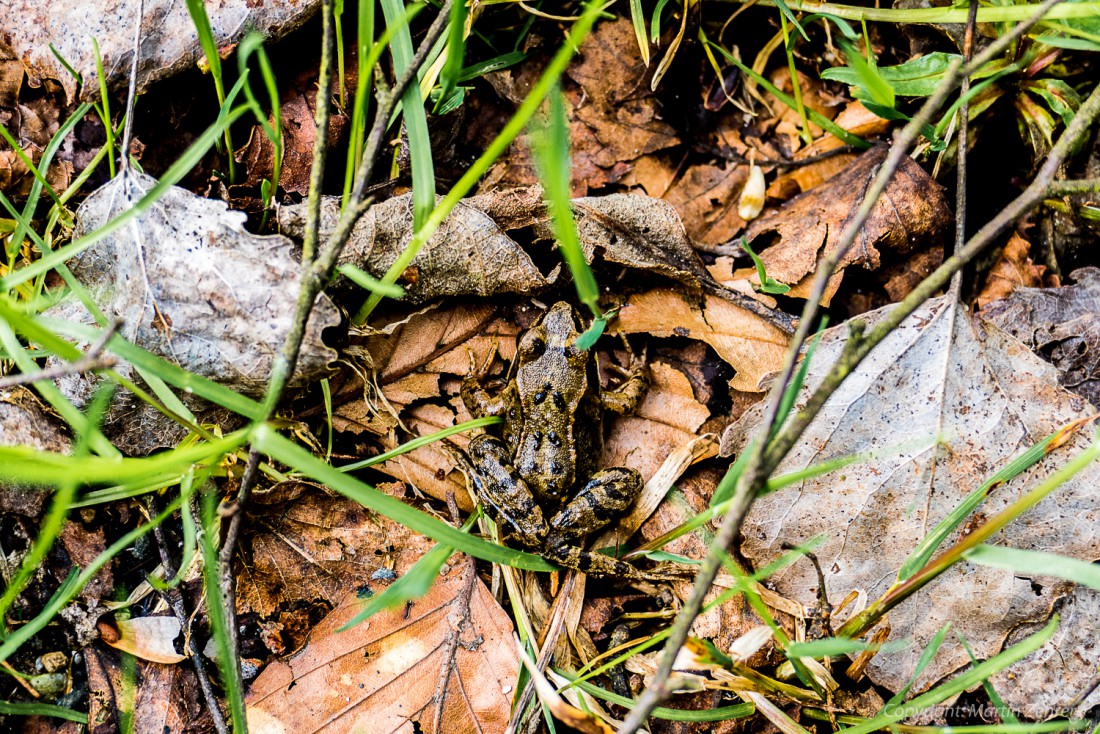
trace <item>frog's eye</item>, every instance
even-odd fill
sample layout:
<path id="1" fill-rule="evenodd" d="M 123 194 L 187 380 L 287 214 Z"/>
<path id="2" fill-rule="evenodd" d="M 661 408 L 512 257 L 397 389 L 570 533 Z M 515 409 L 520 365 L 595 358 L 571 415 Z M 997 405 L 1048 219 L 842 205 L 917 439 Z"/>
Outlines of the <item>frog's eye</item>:
<path id="1" fill-rule="evenodd" d="M 520 342 L 519 347 L 522 356 L 526 358 L 536 358 L 544 352 L 546 344 L 544 339 L 534 332 L 528 332 Z"/>
<path id="2" fill-rule="evenodd" d="M 584 362 L 588 355 L 587 351 L 579 348 L 572 344 L 565 346 L 565 355 L 568 361 L 572 364 L 579 364 Z"/>

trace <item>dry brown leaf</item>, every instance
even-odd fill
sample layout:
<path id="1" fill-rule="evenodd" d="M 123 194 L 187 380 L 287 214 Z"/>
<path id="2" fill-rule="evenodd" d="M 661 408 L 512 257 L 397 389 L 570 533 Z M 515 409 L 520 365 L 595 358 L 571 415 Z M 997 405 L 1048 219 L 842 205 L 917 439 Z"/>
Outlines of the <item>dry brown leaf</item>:
<path id="1" fill-rule="evenodd" d="M 632 24 L 626 17 L 599 23 L 581 45 L 578 55 L 566 71 L 567 81 L 563 89 L 571 137 L 573 193 L 578 196 L 617 182 L 630 172 L 630 163 L 645 155 L 679 144 L 675 130 L 662 120 L 659 103 L 649 87 L 651 70 L 642 62 Z M 486 175 L 481 184 L 481 191 L 534 184 L 538 179 L 525 141 L 517 141 Z M 515 105 L 522 101 L 541 72 L 541 64 L 529 63 L 517 70 L 489 74 L 486 78 L 500 95 Z"/>
<path id="2" fill-rule="evenodd" d="M 89 692 L 88 703 L 88 732 L 110 732 L 119 730 L 119 710 L 132 711 L 132 731 L 136 734 L 163 734 L 167 731 L 183 734 L 195 734 L 211 729 L 211 720 L 202 703 L 203 698 L 192 668 L 187 665 L 168 665 L 137 660 L 133 673 L 124 673 L 115 652 L 93 646 L 84 649 Z M 125 692 L 130 692 L 133 697 L 127 700 Z"/>
<path id="3" fill-rule="evenodd" d="M 787 547 L 823 533 L 825 543 L 816 549 L 831 600 L 836 603 L 852 590 L 864 590 L 870 600 L 879 597 L 892 583 L 907 554 L 963 497 L 1015 456 L 1065 424 L 1094 413 L 1088 403 L 1058 387 L 1056 371 L 995 326 L 971 321 L 962 307 L 943 296 L 925 304 L 879 345 L 832 397 L 777 472 L 781 474 L 836 457 L 874 454 L 878 457 L 758 498 L 745 522 L 743 552 L 758 566 L 774 559 Z M 895 691 L 906 683 L 924 646 L 946 621 L 967 641 L 977 659 L 987 659 L 1002 649 L 1007 638 L 1027 633 L 1045 622 L 1057 604 L 1070 600 L 1089 609 L 1097 593 L 1052 578 L 1021 578 L 1010 571 L 962 563 L 950 569 L 922 591 L 889 612 L 893 639 L 912 640 L 903 651 L 875 657 L 867 671 L 873 682 Z M 1099 560 L 1100 467 L 1088 467 L 994 539 L 996 543 L 1077 557 L 1090 562 Z M 1083 646 L 1072 655 L 1057 654 L 1080 631 L 1063 629 L 1059 637 L 1022 665 L 1009 686 L 1003 673 L 992 680 L 1010 707 L 1029 715 L 1059 710 L 1084 686 L 1100 662 L 1100 648 Z M 987 514 L 999 511 L 1091 443 L 1092 430 L 1084 429 L 1024 476 L 997 488 L 979 510 Z M 839 355 L 848 334 L 846 325 L 827 331 L 810 364 L 806 384 L 795 405 L 796 412 Z M 803 561 L 771 577 L 776 591 L 812 607 L 816 601 L 817 577 L 811 565 Z M 959 644 L 946 643 L 910 692 L 922 691 L 944 676 L 970 665 L 970 657 Z M 743 448 L 762 409 L 756 408 L 731 427 L 722 444 L 726 451 Z M 883 317 L 885 309 L 865 315 L 868 330 Z M 1060 686 L 1034 687 L 1030 681 L 1061 680 Z"/>
<path id="4" fill-rule="evenodd" d="M 463 475 L 455 466 L 452 457 L 439 446 L 432 444 L 408 452 L 375 467 L 378 470 L 410 485 L 436 499 L 446 501 L 448 495 L 453 495 L 460 509 L 469 513 L 473 508 Z M 415 435 L 427 435 L 451 426 L 469 417 L 457 416 L 447 407 L 431 404 L 424 404 L 407 411 L 406 424 Z M 449 439 L 464 447 L 468 437 L 456 435 Z M 393 445 L 386 448 L 396 447 L 396 439 L 391 439 Z"/>
<path id="5" fill-rule="evenodd" d="M 699 428 L 711 413 L 707 408 L 695 400 L 690 382 L 684 374 L 664 363 L 654 362 L 649 365 L 652 380 L 651 387 L 633 415 L 618 417 L 614 422 L 605 444 L 600 466 L 625 466 L 638 470 L 647 482 L 669 454 L 695 437 Z"/>
<path id="6" fill-rule="evenodd" d="M 4 28 L 5 40 L 36 74 L 61 81 L 70 99 L 77 91 L 77 82 L 51 50 L 51 44 L 83 79 L 82 96 L 90 100 L 98 99 L 99 85 L 92 39 L 96 38 L 102 55 L 102 64 L 110 86 L 125 85 L 130 70 L 137 17 L 137 5 L 126 0 L 54 0 L 48 6 L 34 0 L 12 0 L 0 6 L 0 27 Z M 139 51 L 137 92 L 141 93 L 154 81 L 168 76 L 192 65 L 203 56 L 186 4 L 170 0 L 146 0 L 141 31 L 142 40 Z M 281 37 L 304 23 L 321 4 L 316 0 L 273 0 L 259 4 L 250 0 L 224 0 L 207 5 L 207 11 L 218 49 L 234 45 L 250 30 L 256 30 L 271 38 Z"/>
<path id="7" fill-rule="evenodd" d="M 737 373 L 729 385 L 735 389 L 750 392 L 759 392 L 765 389 L 763 379 L 781 367 L 788 340 L 786 334 L 760 317 L 717 297 L 705 296 L 702 311 L 695 305 L 694 300 L 674 290 L 656 289 L 632 296 L 619 314 L 616 326 L 627 333 L 642 333 L 660 337 L 680 336 L 707 342 Z"/>
<path id="8" fill-rule="evenodd" d="M 747 223 L 738 214 L 738 197 L 746 182 L 749 170 L 748 166 L 730 163 L 725 167 L 703 164 L 690 167 L 678 178 L 663 198 L 673 205 L 684 222 L 689 234 L 694 240 L 707 245 L 718 245 L 730 242 Z"/>
<path id="9" fill-rule="evenodd" d="M 180 622 L 173 616 L 149 616 L 109 621 L 101 618 L 99 625 L 101 639 L 107 644 L 143 660 L 156 663 L 175 664 L 188 658 L 176 651 L 175 643 L 182 630 Z"/>
<path id="10" fill-rule="evenodd" d="M 307 648 L 293 658 L 271 663 L 255 681 L 247 698 L 250 729 L 259 732 L 322 732 L 329 733 L 368 731 L 375 734 L 421 731 L 430 734 L 503 731 L 508 718 L 519 664 L 512 641 L 512 622 L 477 576 L 474 564 L 459 556 L 456 564 L 439 577 L 427 595 L 404 607 L 378 613 L 368 621 L 341 633 L 337 630 L 358 613 L 363 603 L 353 592 L 313 630 Z"/>
<path id="11" fill-rule="evenodd" d="M 865 153 L 852 165 L 820 186 L 800 195 L 752 223 L 745 234 L 750 242 L 770 233 L 778 234 L 779 242 L 760 253 L 769 277 L 793 287 L 788 296 L 806 298 L 819 260 L 833 251 L 847 222 L 853 217 L 885 158 L 886 148 L 879 146 Z M 906 260 L 919 251 L 940 248 L 952 221 L 952 214 L 942 188 L 912 159 L 904 156 L 899 168 L 830 281 L 821 302 L 827 305 L 838 288 L 845 268 L 858 264 L 868 270 L 876 270 L 885 262 Z"/>
<path id="12" fill-rule="evenodd" d="M 1012 235 L 994 264 L 989 270 L 984 286 L 979 294 L 975 297 L 974 302 L 979 309 L 983 309 L 992 302 L 1007 298 L 1019 287 L 1038 287 L 1042 285 L 1042 276 L 1046 269 L 1045 266 L 1035 264 L 1030 257 L 1030 242 L 1016 230 Z M 1006 324 L 999 324 L 1020 339 L 1018 334 Z"/>
<path id="13" fill-rule="evenodd" d="M 378 583 L 376 574 L 402 573 L 423 554 L 430 542 L 384 517 L 369 512 L 358 503 L 303 482 L 287 481 L 254 496 L 248 532 L 243 536 L 235 573 L 238 613 L 256 612 L 262 617 L 270 617 L 280 608 L 298 601 L 339 603 L 350 587 L 370 587 Z"/>
<path id="14" fill-rule="evenodd" d="M 315 69 L 299 75 L 281 97 L 280 106 L 282 128 L 283 158 L 278 186 L 285 191 L 304 196 L 308 194 L 316 134 L 315 110 L 317 87 L 317 73 Z M 273 176 L 275 153 L 274 145 L 257 124 L 253 128 L 248 144 L 236 154 L 236 161 L 246 163 L 247 177 L 242 186 L 259 187 L 262 181 Z M 346 115 L 335 109 L 331 115 L 328 131 L 328 149 L 336 148 L 349 121 Z"/>
<path id="15" fill-rule="evenodd" d="M 77 520 L 73 519 L 63 525 L 59 540 L 68 557 L 62 565 L 54 570 L 58 578 L 64 578 L 73 565 L 80 568 L 85 568 L 92 564 L 98 556 L 106 551 L 107 545 L 103 524 L 90 529 Z M 114 578 L 111 564 L 106 564 L 80 592 L 79 598 L 86 600 L 95 600 L 109 598 L 114 588 Z"/>
<path id="16" fill-rule="evenodd" d="M 1089 267 L 1073 271 L 1069 276 L 1074 284 L 1056 288 L 1019 287 L 1005 299 L 991 303 L 982 312 L 982 316 L 1022 341 L 1038 354 L 1058 367 L 1060 384 L 1096 405 L 1100 405 L 1100 338 L 1100 269 Z"/>

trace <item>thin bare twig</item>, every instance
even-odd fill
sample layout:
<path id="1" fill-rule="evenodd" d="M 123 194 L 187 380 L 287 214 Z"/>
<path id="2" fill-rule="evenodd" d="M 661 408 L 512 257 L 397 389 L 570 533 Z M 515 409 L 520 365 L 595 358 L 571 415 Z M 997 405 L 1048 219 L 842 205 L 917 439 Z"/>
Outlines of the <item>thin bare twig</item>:
<path id="1" fill-rule="evenodd" d="M 958 253 L 965 244 L 966 234 L 967 192 L 967 160 L 969 137 L 969 107 L 970 75 L 964 73 L 960 87 L 960 95 L 962 103 L 957 113 L 958 131 L 956 142 L 956 156 L 957 168 L 956 175 L 955 241 L 952 253 Z M 968 18 L 965 31 L 963 52 L 965 61 L 969 62 L 972 55 L 972 47 L 978 8 L 978 0 L 969 0 Z M 962 269 L 953 276 L 950 288 L 956 298 L 960 297 L 962 280 Z"/>
<path id="2" fill-rule="evenodd" d="M 824 382 L 804 410 L 769 444 L 777 419 L 781 398 L 791 378 L 799 354 L 817 317 L 821 298 L 829 278 L 862 227 L 905 152 L 963 75 L 969 75 L 1005 49 L 1061 0 L 1046 0 L 1031 18 L 997 40 L 961 69 L 958 60 L 949 68 L 936 92 L 899 134 L 862 204 L 842 235 L 836 251 L 820 263 L 809 299 L 804 308 L 798 330 L 792 340 L 780 378 L 775 382 L 747 465 L 737 484 L 731 505 L 701 567 L 690 597 L 678 614 L 671 628 L 659 665 L 646 690 L 620 728 L 622 734 L 632 734 L 640 729 L 652 711 L 672 693 L 668 685 L 672 667 L 727 553 L 740 535 L 741 525 L 751 505 L 769 475 L 790 450 L 831 393 L 851 372 L 866 353 L 850 364 L 845 353 L 834 368 L 834 383 L 829 390 Z M 944 272 L 948 278 L 964 263 L 957 254 L 923 283 Z M 1085 104 L 1051 156 L 1084 117 Z M 848 344 L 867 344 L 868 339 L 851 338 Z M 876 328 L 876 337 L 880 342 L 888 332 Z M 926 300 L 934 290 L 925 292 L 919 302 Z M 1045 180 L 1042 191 L 1049 186 L 1050 180 Z M 1019 216 L 1027 209 L 1021 209 L 1014 216 Z M 1003 215 L 1015 210 L 1010 206 Z M 942 288 L 945 281 L 935 287 Z"/>
<path id="3" fill-rule="evenodd" d="M 106 344 L 118 330 L 121 322 L 113 321 L 104 328 L 100 336 L 82 356 L 75 361 L 61 364 L 32 373 L 24 373 L 0 378 L 0 389 L 21 385 L 26 385 L 41 381 L 52 381 L 67 375 L 84 373 L 111 368 L 116 363 L 116 359 L 110 355 L 103 354 Z"/>
<path id="4" fill-rule="evenodd" d="M 1100 193 L 1100 178 L 1092 178 L 1090 179 L 1062 180 L 1058 180 L 1051 183 L 1046 192 L 1046 197 L 1058 197 L 1087 194 L 1095 194 Z"/>
<path id="5" fill-rule="evenodd" d="M 229 734 L 229 729 L 204 664 L 195 636 L 190 634 L 191 619 L 188 614 L 181 594 L 178 588 L 171 588 L 160 592 L 184 630 L 184 638 L 187 642 L 187 653 L 193 665 L 205 701 L 212 718 L 214 726 L 218 734 Z M 169 554 L 162 524 L 157 524 L 153 530 L 165 578 L 171 578 L 177 574 L 173 570 L 174 563 Z M 155 517 L 159 513 L 155 505 L 155 500 L 150 497 L 148 501 L 148 507 L 151 517 Z"/>

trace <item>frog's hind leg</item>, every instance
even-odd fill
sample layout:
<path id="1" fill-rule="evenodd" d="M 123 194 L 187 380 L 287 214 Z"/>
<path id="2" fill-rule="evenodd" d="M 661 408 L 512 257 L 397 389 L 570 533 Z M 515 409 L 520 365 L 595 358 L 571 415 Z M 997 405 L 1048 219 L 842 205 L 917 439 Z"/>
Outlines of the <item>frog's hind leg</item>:
<path id="1" fill-rule="evenodd" d="M 543 552 L 544 557 L 563 566 L 597 577 L 608 578 L 617 578 L 633 581 L 650 580 L 650 576 L 624 561 L 593 551 L 587 551 L 576 545 L 571 545 L 563 538 L 552 533 Z"/>
<path id="2" fill-rule="evenodd" d="M 549 522 L 551 532 L 567 540 L 578 539 L 606 525 L 632 504 L 643 488 L 642 476 L 634 469 L 615 467 L 596 472 L 587 483 L 562 510 L 557 513 Z"/>
<path id="3" fill-rule="evenodd" d="M 547 534 L 548 529 L 541 510 L 530 489 L 510 463 L 510 453 L 507 446 L 501 439 L 485 434 L 472 438 L 467 449 L 470 460 L 468 476 L 480 501 L 489 517 L 497 523 L 505 537 L 512 537 L 528 547 L 539 547 Z"/>

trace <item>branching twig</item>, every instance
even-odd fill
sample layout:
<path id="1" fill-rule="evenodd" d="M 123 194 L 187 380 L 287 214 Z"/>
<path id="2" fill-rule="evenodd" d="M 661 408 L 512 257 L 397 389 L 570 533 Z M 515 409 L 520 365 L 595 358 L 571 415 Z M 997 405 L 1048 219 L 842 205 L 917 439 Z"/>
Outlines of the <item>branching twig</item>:
<path id="1" fill-rule="evenodd" d="M 40 381 L 52 381 L 68 375 L 84 373 L 111 368 L 117 362 L 113 356 L 102 354 L 106 345 L 117 331 L 120 325 L 119 321 L 113 321 L 106 326 L 95 343 L 76 361 L 65 363 L 33 373 L 24 373 L 0 378 L 0 389 L 30 384 Z"/>
<path id="2" fill-rule="evenodd" d="M 782 396 L 791 378 L 799 354 L 815 322 L 825 285 L 865 222 L 909 145 L 964 75 L 969 75 L 1006 48 L 1061 0 L 1046 0 L 1033 16 L 996 41 L 961 69 L 958 60 L 948 69 L 938 89 L 900 133 L 857 212 L 844 231 L 834 253 L 821 262 L 781 375 L 773 386 L 762 423 L 746 467 L 736 487 L 732 504 L 703 562 L 691 595 L 674 620 L 659 666 L 648 687 L 619 730 L 625 734 L 632 734 L 640 729 L 654 708 L 672 693 L 667 683 L 674 663 L 725 556 L 739 536 L 741 525 L 752 503 L 772 471 L 781 462 L 831 394 L 867 354 L 896 324 L 884 330 L 881 323 L 872 336 L 852 335 L 838 363 L 808 404 L 769 445 L 767 440 L 774 429 Z M 915 304 L 899 316 L 898 323 L 936 290 L 942 288 L 953 273 L 985 246 L 1006 226 L 1040 199 L 1027 196 L 1036 187 L 1045 192 L 1054 175 L 1043 176 L 1054 160 L 1054 171 L 1069 150 L 1069 140 L 1077 138 L 1096 114 L 1090 111 L 1094 96 L 1100 108 L 1100 94 L 1094 92 L 1050 155 L 1036 182 L 993 222 L 981 230 L 964 250 L 950 259 L 891 312 L 891 316 L 904 310 L 904 304 L 915 298 Z M 924 287 L 935 279 L 934 286 Z"/>

